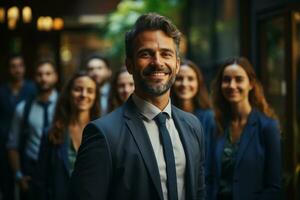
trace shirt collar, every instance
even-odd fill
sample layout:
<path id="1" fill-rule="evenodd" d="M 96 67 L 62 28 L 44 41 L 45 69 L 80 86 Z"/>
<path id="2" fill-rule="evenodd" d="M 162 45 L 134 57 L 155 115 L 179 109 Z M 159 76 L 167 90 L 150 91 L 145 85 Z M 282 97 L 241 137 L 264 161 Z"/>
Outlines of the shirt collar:
<path id="1" fill-rule="evenodd" d="M 159 108 L 147 101 L 138 96 L 134 93 L 132 96 L 132 99 L 133 101 L 136 105 L 141 115 L 147 119 L 148 120 L 153 120 L 155 116 L 159 114 L 161 112 L 167 113 L 169 119 L 171 116 L 171 102 L 170 98 L 169 101 L 167 105 L 163 111 L 162 112 Z"/>
<path id="2" fill-rule="evenodd" d="M 105 83 L 100 89 L 101 96 L 102 95 L 108 95 L 109 93 L 110 87 L 110 83 Z"/>
<path id="3" fill-rule="evenodd" d="M 55 90 L 54 89 L 49 97 L 49 102 L 51 103 L 56 102 L 58 95 L 57 91 Z"/>
<path id="4" fill-rule="evenodd" d="M 47 102 L 50 104 L 52 103 L 56 103 L 58 97 L 58 93 L 55 89 L 53 90 L 52 91 L 49 97 Z M 36 101 L 39 102 L 39 101 L 40 100 Z"/>

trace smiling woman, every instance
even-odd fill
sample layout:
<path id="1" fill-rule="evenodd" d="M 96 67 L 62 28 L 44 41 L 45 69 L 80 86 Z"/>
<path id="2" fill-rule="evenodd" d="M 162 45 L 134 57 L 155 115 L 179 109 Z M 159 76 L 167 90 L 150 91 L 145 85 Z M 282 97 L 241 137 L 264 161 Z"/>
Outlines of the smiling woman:
<path id="1" fill-rule="evenodd" d="M 228 59 L 222 64 L 214 82 L 212 95 L 218 128 L 218 137 L 215 138 L 214 146 L 212 151 L 213 167 L 210 174 L 215 174 L 208 186 L 211 190 L 208 192 L 209 198 L 214 200 L 239 199 L 247 200 L 258 199 L 281 199 L 281 146 L 279 124 L 273 111 L 265 99 L 262 86 L 257 78 L 254 70 L 248 59 L 241 57 L 234 57 Z"/>
<path id="2" fill-rule="evenodd" d="M 36 176 L 38 190 L 37 191 L 37 199 L 54 199 L 58 200 L 67 198 L 68 184 L 70 176 L 73 170 L 76 156 L 81 142 L 83 129 L 89 121 L 98 117 L 100 113 L 99 104 L 99 96 L 97 83 L 94 79 L 84 72 L 78 72 L 72 76 L 70 80 L 66 84 L 60 96 L 57 104 L 52 127 L 51 127 L 48 135 L 44 137 L 40 149 L 40 154 Z M 51 191 L 51 194 L 50 194 L 46 191 Z"/>
<path id="3" fill-rule="evenodd" d="M 172 103 L 176 106 L 185 111 L 193 113 L 197 117 L 201 123 L 204 130 L 205 138 L 205 171 L 208 172 L 208 170 L 211 166 L 211 159 L 210 154 L 212 143 L 212 139 L 214 134 L 215 128 L 215 124 L 214 115 L 211 108 L 207 89 L 204 80 L 203 74 L 200 69 L 196 64 L 189 60 L 183 60 L 180 66 L 179 72 L 176 77 L 176 79 L 171 91 Z M 206 172 L 206 174 L 206 180 L 208 177 Z"/>

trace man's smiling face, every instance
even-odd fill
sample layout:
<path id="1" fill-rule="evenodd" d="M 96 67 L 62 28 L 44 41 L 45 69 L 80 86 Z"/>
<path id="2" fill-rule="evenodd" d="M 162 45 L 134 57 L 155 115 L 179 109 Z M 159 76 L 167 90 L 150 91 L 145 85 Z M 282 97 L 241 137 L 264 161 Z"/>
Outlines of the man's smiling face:
<path id="1" fill-rule="evenodd" d="M 127 67 L 129 72 L 133 75 L 135 83 L 136 92 L 142 94 L 154 96 L 160 96 L 168 92 L 175 80 L 176 75 L 179 69 L 179 59 L 176 53 L 176 46 L 172 38 L 167 36 L 163 31 L 159 30 L 154 30 L 152 31 L 145 31 L 140 33 L 135 40 L 134 47 L 134 51 L 133 58 L 127 60 Z"/>

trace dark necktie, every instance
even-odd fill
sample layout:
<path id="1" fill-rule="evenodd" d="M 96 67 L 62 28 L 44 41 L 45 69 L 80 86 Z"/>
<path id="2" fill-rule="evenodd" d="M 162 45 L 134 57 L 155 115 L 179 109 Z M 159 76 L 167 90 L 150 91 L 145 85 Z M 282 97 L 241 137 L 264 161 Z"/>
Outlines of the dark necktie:
<path id="1" fill-rule="evenodd" d="M 154 119 L 158 127 L 160 134 L 160 140 L 162 144 L 163 148 L 164 156 L 166 165 L 167 181 L 168 196 L 168 200 L 178 200 L 177 187 L 176 168 L 175 164 L 175 160 L 173 150 L 173 148 L 170 136 L 166 126 L 166 113 L 159 113 Z"/>
<path id="2" fill-rule="evenodd" d="M 43 136 L 46 133 L 49 125 L 48 108 L 50 104 L 50 102 L 39 102 L 39 105 L 41 105 L 43 109 L 44 112 L 42 113 L 44 114 L 43 117 L 43 126 L 42 130 Z"/>

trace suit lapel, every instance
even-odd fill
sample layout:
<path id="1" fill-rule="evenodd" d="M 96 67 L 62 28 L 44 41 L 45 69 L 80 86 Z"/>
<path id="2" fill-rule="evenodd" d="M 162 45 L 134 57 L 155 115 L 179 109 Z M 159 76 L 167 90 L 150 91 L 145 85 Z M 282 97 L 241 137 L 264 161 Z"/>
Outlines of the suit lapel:
<path id="1" fill-rule="evenodd" d="M 221 136 L 221 137 L 217 139 L 215 151 L 216 161 L 217 178 L 218 177 L 220 177 L 221 173 L 221 169 L 222 157 L 224 149 L 225 139 L 228 136 L 225 135 Z"/>
<path id="2" fill-rule="evenodd" d="M 186 122 L 184 118 L 179 115 L 176 107 L 172 106 L 172 117 L 173 117 L 176 128 L 180 136 L 181 141 L 183 146 L 186 158 L 186 171 L 185 169 L 186 175 L 186 194 L 186 198 L 188 199 L 192 199 L 194 195 L 193 196 L 194 190 L 191 190 L 196 187 L 193 183 L 193 178 L 196 177 L 194 166 L 192 158 L 192 151 L 189 144 L 189 139 L 185 133 L 186 132 L 190 131 L 190 127 L 189 126 Z"/>
<path id="3" fill-rule="evenodd" d="M 70 141 L 65 141 L 63 144 L 58 147 L 58 152 L 59 156 L 58 154 L 59 157 L 63 162 L 64 167 L 67 172 L 68 173 L 69 173 L 68 168 L 69 170 L 68 155 L 68 145 Z M 65 138 L 65 140 L 68 140 L 68 138 Z"/>
<path id="4" fill-rule="evenodd" d="M 134 139 L 143 158 L 146 167 L 149 172 L 151 178 L 158 193 L 160 197 L 160 199 L 163 199 L 163 196 L 161 186 L 160 175 L 158 169 L 157 163 L 153 149 L 145 127 L 142 120 L 139 118 L 139 114 L 134 103 L 131 98 L 130 98 L 125 105 L 125 109 L 124 113 L 125 117 L 125 121 Z"/>
<path id="5" fill-rule="evenodd" d="M 59 145 L 57 150 L 58 152 L 58 156 L 63 162 L 64 167 L 68 175 L 69 173 L 69 162 L 68 153 L 68 149 L 70 146 L 71 145 L 70 142 L 72 142 L 70 138 L 69 133 L 67 129 L 64 130 L 65 138 L 64 137 L 65 142 L 63 144 Z"/>
<path id="6" fill-rule="evenodd" d="M 255 119 L 256 114 L 254 113 L 257 112 L 253 110 L 249 116 L 248 121 L 243 131 L 240 142 L 239 149 L 237 154 L 235 167 L 237 167 L 241 160 L 251 140 L 252 139 L 255 132 L 256 126 L 256 117 Z"/>

